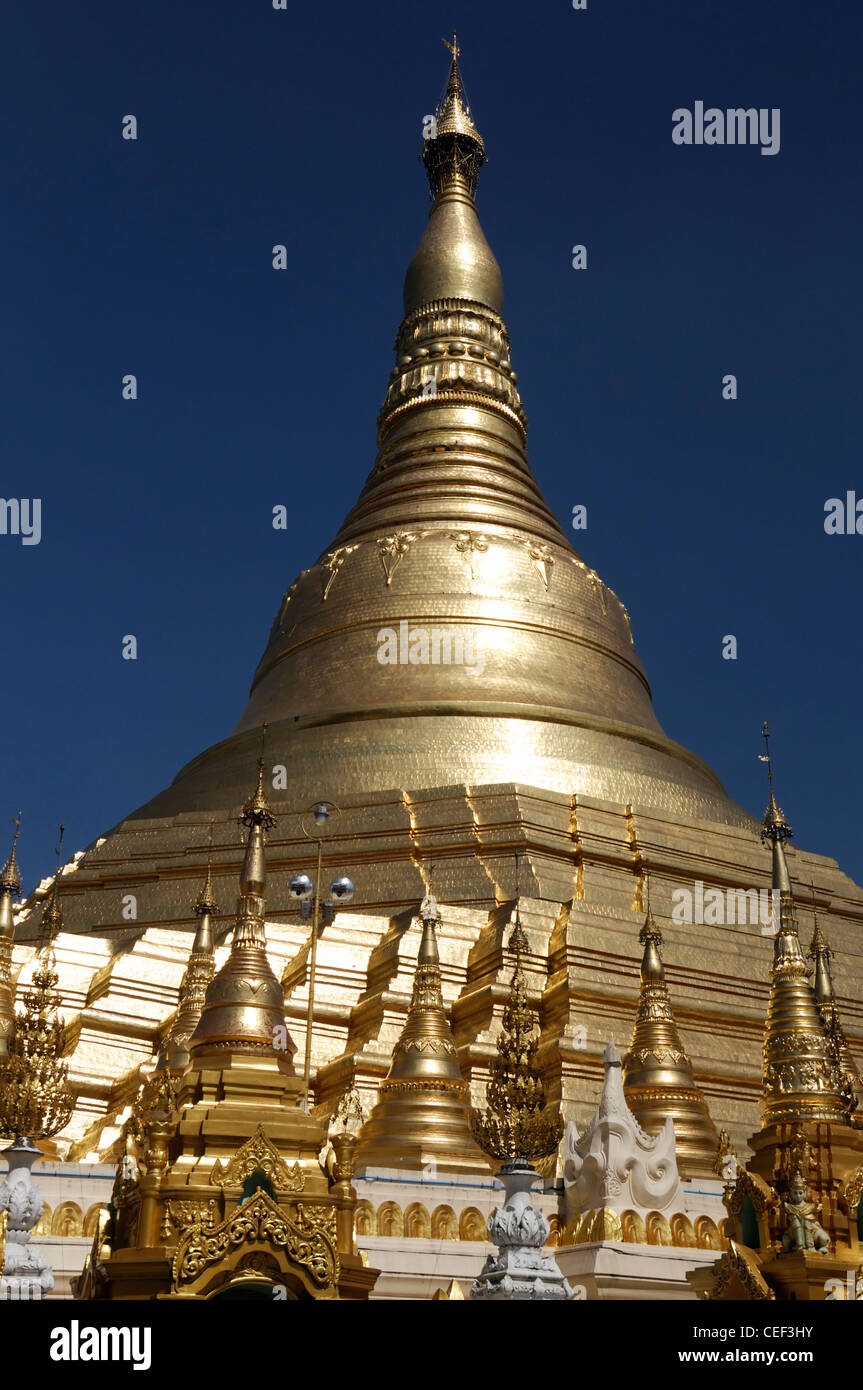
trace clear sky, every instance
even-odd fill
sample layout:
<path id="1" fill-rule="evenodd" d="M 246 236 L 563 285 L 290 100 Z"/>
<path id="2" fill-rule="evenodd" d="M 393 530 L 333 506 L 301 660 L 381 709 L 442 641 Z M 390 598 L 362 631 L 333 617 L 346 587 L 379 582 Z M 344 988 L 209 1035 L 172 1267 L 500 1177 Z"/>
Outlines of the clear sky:
<path id="1" fill-rule="evenodd" d="M 422 119 L 440 97 L 448 64 L 440 36 L 458 27 L 468 96 L 490 157 L 477 193 L 482 223 L 503 270 L 514 363 L 530 420 L 529 453 L 541 486 L 563 524 L 584 503 L 589 525 L 573 542 L 628 606 L 662 726 L 716 769 L 732 796 L 760 816 L 765 800 L 759 725 L 773 725 L 778 795 L 802 846 L 830 855 L 863 883 L 860 603 L 863 536 L 826 536 L 824 501 L 854 489 L 861 498 L 860 3 L 780 0 L 589 0 L 585 12 L 558 3 L 344 4 L 272 7 L 272 1 L 62 5 L 53 0 L 5 15 L 2 107 L 5 204 L 2 496 L 42 499 L 41 543 L 0 534 L 5 639 L 0 822 L 24 809 L 20 856 L 26 887 L 51 870 L 57 822 L 67 823 L 66 849 L 80 849 L 167 784 L 185 761 L 232 730 L 283 590 L 330 540 L 368 473 L 401 310 L 401 281 L 429 207 L 419 153 Z M 696 105 L 780 109 L 781 149 L 673 144 L 672 111 Z M 273 531 L 272 507 L 289 505 L 291 529 Z M 289 269 L 271 269 L 274 244 L 288 245 Z M 122 400 L 122 377 L 137 375 L 139 400 Z M 138 661 L 122 660 L 123 635 L 138 637 Z M 588 269 L 572 270 L 572 245 L 587 245 Z M 737 376 L 738 400 L 722 400 L 722 377 Z M 722 638 L 737 636 L 738 660 L 722 660 Z M 125 115 L 137 116 L 138 140 L 121 138 Z"/>

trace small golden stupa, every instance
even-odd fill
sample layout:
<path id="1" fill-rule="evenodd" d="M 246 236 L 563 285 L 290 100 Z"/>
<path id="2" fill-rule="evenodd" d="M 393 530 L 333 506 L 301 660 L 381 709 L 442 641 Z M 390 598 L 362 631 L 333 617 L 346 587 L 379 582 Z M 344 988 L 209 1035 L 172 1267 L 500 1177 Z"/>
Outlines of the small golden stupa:
<path id="1" fill-rule="evenodd" d="M 774 942 L 769 1004 L 763 1046 L 762 1128 L 748 1140 L 754 1156 L 744 1165 L 723 1163 L 728 1176 L 724 1198 L 729 1214 L 729 1249 L 716 1264 L 687 1275 L 701 1297 L 711 1299 L 784 1299 L 802 1301 L 846 1298 L 849 1275 L 852 1289 L 863 1276 L 863 1251 L 860 1239 L 860 1205 L 863 1194 L 863 1132 L 854 1119 L 856 1099 L 842 1068 L 837 1012 L 826 1015 L 809 979 L 810 971 L 800 945 L 785 844 L 793 833 L 774 796 L 767 724 L 763 725 L 770 792 L 761 838 L 772 847 L 772 886 L 780 897 L 780 922 Z M 816 988 L 824 993 L 827 982 L 816 978 Z"/>
<path id="2" fill-rule="evenodd" d="M 627 1104 L 643 1128 L 650 1134 L 659 1134 L 669 1114 L 673 1117 L 678 1166 L 682 1176 L 712 1173 L 718 1142 L 718 1136 L 702 1092 L 696 1085 L 691 1064 L 680 1037 L 672 1008 L 661 955 L 662 936 L 649 910 L 638 939 L 644 948 L 640 972 L 641 982 L 637 1012 L 631 1043 L 623 1063 L 623 1083 Z"/>
<path id="3" fill-rule="evenodd" d="M 213 948 L 207 923 L 214 908 L 209 881 L 195 905 L 200 916 L 176 1031 L 138 1097 L 127 1129 L 133 1152 L 120 1160 L 110 1225 L 97 1234 L 91 1259 L 79 1283 L 79 1296 L 116 1299 L 161 1298 L 365 1299 L 377 1277 L 358 1257 L 353 1237 L 355 1196 L 348 1159 L 352 1141 L 340 1139 L 331 1177 L 318 1158 L 327 1141 L 323 1126 L 299 1104 L 303 1086 L 292 1065 L 293 1045 L 286 1028 L 282 991 L 267 958 L 265 933 L 266 873 L 264 836 L 276 824 L 264 794 L 261 762 L 256 786 L 239 819 L 247 835 L 233 935 L 228 959 L 208 985 L 200 1014 L 187 1042 L 184 1037 L 204 974 L 210 969 Z"/>
<path id="4" fill-rule="evenodd" d="M 461 1075 L 455 1045 L 443 1002 L 439 956 L 435 928 L 440 916 L 435 898 L 427 893 L 420 908 L 422 932 L 411 1002 L 405 1026 L 394 1048 L 390 1070 L 380 1086 L 379 1099 L 360 1134 L 356 1157 L 356 1170 L 359 1174 L 374 1169 L 424 1170 L 431 1163 L 447 1173 L 490 1176 L 490 1165 L 470 1131 L 470 1088 Z"/>

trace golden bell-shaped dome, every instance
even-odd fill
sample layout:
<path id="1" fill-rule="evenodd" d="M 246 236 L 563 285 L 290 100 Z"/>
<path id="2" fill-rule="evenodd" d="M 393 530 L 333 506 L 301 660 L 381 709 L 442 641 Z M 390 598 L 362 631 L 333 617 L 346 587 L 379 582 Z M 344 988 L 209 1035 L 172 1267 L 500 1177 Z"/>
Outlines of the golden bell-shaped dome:
<path id="1" fill-rule="evenodd" d="M 466 106 L 455 52 L 446 97 L 423 154 L 434 198 L 425 234 L 408 271 L 402 327 L 378 425 L 379 453 L 361 494 L 323 555 L 296 576 L 284 595 L 234 736 L 190 762 L 169 789 L 137 814 L 157 816 L 221 805 L 240 787 L 252 743 L 263 721 L 291 776 L 291 801 L 297 805 L 331 785 L 343 796 L 408 787 L 511 782 L 666 810 L 677 816 L 750 826 L 752 820 L 728 799 L 716 775 L 691 753 L 668 739 L 659 725 L 624 605 L 574 549 L 539 490 L 525 452 L 527 427 L 504 321 L 499 268 L 480 229 L 473 194 L 485 148 Z"/>

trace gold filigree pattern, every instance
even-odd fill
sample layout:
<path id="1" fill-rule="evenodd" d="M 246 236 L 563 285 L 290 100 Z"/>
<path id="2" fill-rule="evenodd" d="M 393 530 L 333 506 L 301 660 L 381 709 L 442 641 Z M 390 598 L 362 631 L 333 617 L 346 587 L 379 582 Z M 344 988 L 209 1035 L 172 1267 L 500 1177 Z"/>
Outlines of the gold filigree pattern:
<path id="1" fill-rule="evenodd" d="M 321 565 L 323 584 L 323 600 L 326 601 L 335 579 L 341 570 L 347 557 L 359 548 L 357 544 L 339 547 L 327 553 L 326 558 Z"/>
<path id="2" fill-rule="evenodd" d="M 531 562 L 542 580 L 545 591 L 549 590 L 554 562 L 549 545 L 542 543 L 535 543 L 531 541 L 524 542 Z"/>
<path id="3" fill-rule="evenodd" d="M 707 1301 L 720 1300 L 724 1298 L 726 1290 L 738 1281 L 752 1300 L 775 1300 L 775 1293 L 768 1286 L 760 1270 L 760 1261 L 755 1252 L 730 1241 L 729 1247 L 714 1267 L 716 1272 L 713 1288 L 702 1295 Z"/>
<path id="4" fill-rule="evenodd" d="M 321 1208 L 299 1203 L 293 1220 L 263 1191 L 259 1190 L 254 1197 L 239 1207 L 219 1226 L 211 1230 L 194 1225 L 181 1238 L 175 1254 L 172 1270 L 174 1289 L 181 1290 L 183 1285 L 191 1283 L 210 1268 L 220 1265 L 230 1253 L 242 1246 L 262 1243 L 277 1251 L 282 1251 L 291 1262 L 305 1269 L 312 1282 L 319 1288 L 329 1287 L 336 1283 L 339 1273 L 336 1233 L 335 1209 L 329 1206 Z"/>
<path id="5" fill-rule="evenodd" d="M 212 1229 L 216 1223 L 216 1201 L 212 1198 L 208 1200 L 169 1200 L 166 1204 L 166 1214 L 171 1223 L 182 1232 L 194 1226 L 200 1226 L 205 1229 Z"/>
<path id="6" fill-rule="evenodd" d="M 472 581 L 476 579 L 476 556 L 486 553 L 489 548 L 489 542 L 483 534 L 468 531 L 450 533 L 450 538 L 454 540 L 456 551 L 464 556 L 469 567 Z"/>
<path id="7" fill-rule="evenodd" d="M 252 1173 L 259 1170 L 264 1173 L 276 1191 L 291 1193 L 303 1192 L 305 1182 L 304 1174 L 298 1162 L 289 1168 L 265 1133 L 260 1124 L 252 1137 L 238 1149 L 226 1166 L 218 1159 L 210 1173 L 210 1183 L 215 1186 L 241 1186 Z"/>
<path id="8" fill-rule="evenodd" d="M 393 1049 L 394 1054 L 415 1051 L 421 1054 L 428 1053 L 435 1055 L 457 1055 L 453 1040 L 443 1037 L 429 1037 L 406 1039 L 402 1037 L 397 1042 Z"/>
<path id="9" fill-rule="evenodd" d="M 839 1195 L 846 1207 L 849 1215 L 855 1215 L 863 1192 L 863 1166 L 859 1166 L 851 1174 L 846 1177 L 839 1190 Z"/>
<path id="10" fill-rule="evenodd" d="M 391 585 L 393 577 L 402 559 L 414 541 L 418 539 L 420 533 L 414 532 L 398 532 L 378 539 L 377 544 L 388 587 Z"/>

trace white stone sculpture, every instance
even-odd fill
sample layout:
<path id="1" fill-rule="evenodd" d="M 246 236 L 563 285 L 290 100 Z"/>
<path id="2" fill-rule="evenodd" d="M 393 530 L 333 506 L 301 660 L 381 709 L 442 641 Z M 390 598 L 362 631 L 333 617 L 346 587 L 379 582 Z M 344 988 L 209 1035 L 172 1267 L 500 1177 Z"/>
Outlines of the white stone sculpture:
<path id="1" fill-rule="evenodd" d="M 29 1172 L 33 1163 L 42 1157 L 40 1150 L 27 1139 L 20 1138 L 3 1151 L 9 1165 L 9 1171 L 0 1184 L 0 1211 L 8 1211 L 4 1267 L 0 1281 L 0 1300 L 18 1300 L 39 1299 L 54 1287 L 53 1273 L 40 1251 L 30 1244 L 32 1228 L 38 1223 L 44 1204 L 42 1193 Z"/>
<path id="2" fill-rule="evenodd" d="M 580 1135 L 572 1121 L 567 1126 L 564 1139 L 564 1180 L 567 1218 L 593 1210 L 604 1208 L 619 1212 L 630 1209 L 643 1217 L 649 1212 L 682 1212 L 686 1210 L 683 1187 L 677 1166 L 673 1122 L 670 1116 L 658 1136 L 650 1136 L 641 1127 L 627 1106 L 623 1089 L 621 1056 L 611 1040 L 604 1051 L 605 1083 L 600 1103 L 594 1116 Z"/>
<path id="3" fill-rule="evenodd" d="M 517 1160 L 505 1165 L 497 1175 L 506 1192 L 506 1204 L 493 1210 L 488 1221 L 489 1238 L 498 1248 L 497 1256 L 489 1256 L 470 1293 L 472 1300 L 550 1300 L 573 1299 L 573 1293 L 552 1255 L 542 1253 L 550 1232 L 549 1223 L 544 1214 L 533 1207 L 530 1192 L 539 1175 L 531 1165 Z"/>

